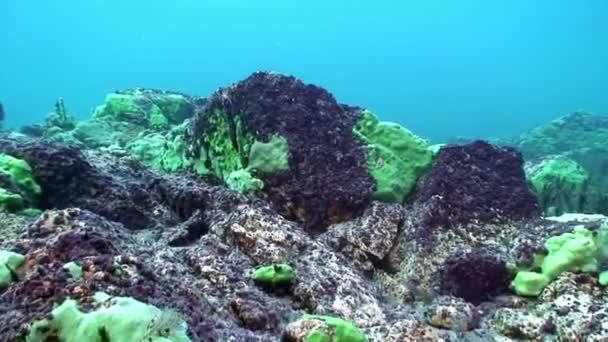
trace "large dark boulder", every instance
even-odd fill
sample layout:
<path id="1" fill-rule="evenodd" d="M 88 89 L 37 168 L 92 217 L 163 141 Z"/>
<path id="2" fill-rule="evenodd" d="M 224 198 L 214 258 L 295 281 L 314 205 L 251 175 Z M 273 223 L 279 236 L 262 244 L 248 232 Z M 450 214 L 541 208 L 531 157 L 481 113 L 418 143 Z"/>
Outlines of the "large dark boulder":
<path id="1" fill-rule="evenodd" d="M 449 145 L 441 148 L 434 162 L 431 170 L 422 183 L 417 194 L 417 203 L 425 208 L 424 223 L 428 226 L 453 226 L 470 223 L 499 223 L 536 217 L 542 212 L 537 199 L 528 187 L 523 168 L 523 160 L 521 154 L 513 148 L 505 147 L 497 147 L 483 141 L 476 141 L 466 145 Z"/>
<path id="2" fill-rule="evenodd" d="M 365 146 L 353 134 L 353 129 L 362 115 L 362 109 L 339 104 L 331 94 L 322 88 L 304 83 L 293 77 L 275 73 L 257 72 L 241 82 L 217 91 L 210 99 L 205 109 L 197 114 L 192 121 L 188 134 L 191 157 L 202 161 L 199 169 L 206 169 L 230 185 L 235 183 L 235 177 L 247 176 L 236 183 L 246 183 L 257 190 L 261 188 L 260 183 L 250 182 L 250 171 L 263 181 L 264 192 L 272 201 L 281 213 L 305 223 L 309 227 L 317 227 L 352 217 L 368 202 L 375 187 L 374 180 L 368 171 Z M 274 137 L 277 146 L 283 145 L 286 150 L 275 159 L 287 158 L 285 162 L 261 172 L 250 167 L 250 149 L 256 142 L 269 143 Z"/>

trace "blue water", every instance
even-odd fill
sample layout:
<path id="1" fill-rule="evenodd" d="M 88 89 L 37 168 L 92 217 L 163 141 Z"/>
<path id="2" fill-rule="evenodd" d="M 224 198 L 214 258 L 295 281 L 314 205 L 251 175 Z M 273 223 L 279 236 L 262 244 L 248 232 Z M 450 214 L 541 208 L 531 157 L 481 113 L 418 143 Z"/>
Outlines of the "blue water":
<path id="1" fill-rule="evenodd" d="M 207 95 L 217 88 L 245 77 L 256 69 L 274 70 L 293 74 L 308 82 L 325 86 L 342 102 L 368 107 L 385 119 L 400 122 L 422 136 L 435 140 L 461 135 L 485 136 L 510 134 L 580 108 L 596 112 L 608 112 L 608 0 L 486 0 L 482 1 L 414 0 L 273 0 L 1 0 L 0 8 L 0 99 L 5 105 L 8 127 L 42 121 L 58 97 L 63 97 L 70 112 L 82 119 L 112 90 L 137 86 L 176 90 L 198 95 Z"/>

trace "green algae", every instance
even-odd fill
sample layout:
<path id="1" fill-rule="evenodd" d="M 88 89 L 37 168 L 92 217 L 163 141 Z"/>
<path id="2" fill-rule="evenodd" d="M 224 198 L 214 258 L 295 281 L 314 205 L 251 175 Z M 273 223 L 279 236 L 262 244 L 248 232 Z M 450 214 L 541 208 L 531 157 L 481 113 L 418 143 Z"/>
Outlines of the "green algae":
<path id="1" fill-rule="evenodd" d="M 357 123 L 353 130 L 354 135 L 362 141 L 367 147 L 368 170 L 376 182 L 377 188 L 373 195 L 375 199 L 386 202 L 402 202 L 415 186 L 418 180 L 429 168 L 433 157 L 433 152 L 425 141 L 397 123 L 381 122 L 371 111 L 364 111 L 362 116 Z"/>

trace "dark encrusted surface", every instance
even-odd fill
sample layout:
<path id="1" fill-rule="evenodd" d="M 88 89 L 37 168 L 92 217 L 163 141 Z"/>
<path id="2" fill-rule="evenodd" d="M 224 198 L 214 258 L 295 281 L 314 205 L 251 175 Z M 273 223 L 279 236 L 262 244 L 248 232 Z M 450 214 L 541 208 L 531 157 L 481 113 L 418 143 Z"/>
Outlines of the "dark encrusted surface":
<path id="1" fill-rule="evenodd" d="M 139 162 L 129 157 L 118 159 L 112 158 L 107 155 L 93 151 L 85 153 L 72 146 L 35 140 L 23 141 L 0 139 L 0 151 L 25 160 L 32 166 L 34 177 L 41 186 L 43 192 L 40 201 L 41 209 L 60 209 L 74 207 L 89 210 L 110 220 L 122 223 L 128 228 L 135 229 L 158 226 L 171 227 L 189 220 L 197 211 L 202 210 L 209 201 L 209 192 L 218 188 L 209 187 L 200 179 L 161 174 L 148 170 Z M 228 204 L 222 201 L 212 204 L 219 206 Z M 233 197 L 238 195 L 232 194 L 226 197 Z"/>
<path id="2" fill-rule="evenodd" d="M 474 222 L 497 223 L 536 217 L 541 213 L 540 205 L 526 183 L 521 154 L 512 148 L 493 146 L 483 141 L 476 141 L 466 145 L 449 145 L 441 148 L 434 162 L 431 170 L 422 183 L 417 193 L 416 202 L 427 208 L 423 222 L 430 227 L 441 226 L 446 227 Z"/>
<path id="3" fill-rule="evenodd" d="M 323 226 L 330 222 L 349 218 L 366 204 L 375 185 L 373 178 L 368 174 L 364 146 L 352 135 L 352 130 L 361 113 L 360 109 L 339 104 L 330 93 L 319 87 L 303 83 L 294 77 L 274 73 L 258 72 L 237 84 L 221 89 L 212 96 L 206 110 L 199 113 L 192 122 L 190 133 L 193 145 L 201 144 L 200 138 L 210 128 L 206 117 L 210 111 L 217 108 L 231 116 L 240 115 L 248 131 L 254 133 L 258 139 L 266 140 L 277 133 L 283 136 L 288 140 L 290 156 L 288 171 L 264 176 L 266 192 L 282 212 L 298 219 L 311 227 Z"/>
<path id="4" fill-rule="evenodd" d="M 134 182 L 122 182 L 116 179 L 115 175 L 96 168 L 88 162 L 85 156 L 81 151 L 74 147 L 38 141 L 26 142 L 17 142 L 9 140 L 0 140 L 0 151 L 4 152 L 25 160 L 33 167 L 33 175 L 42 188 L 43 194 L 40 200 L 41 209 L 77 207 L 90 210 L 110 219 L 122 223 L 131 228 L 142 228 L 154 223 L 147 211 L 153 207 L 153 201 L 140 183 Z"/>
<path id="5" fill-rule="evenodd" d="M 488 250 L 479 248 L 468 251 L 458 251 L 446 259 L 442 272 L 441 279 L 442 292 L 459 297 L 460 297 L 474 304 L 478 304 L 485 300 L 489 300 L 494 296 L 502 293 L 507 292 L 511 276 L 504 260 Z"/>

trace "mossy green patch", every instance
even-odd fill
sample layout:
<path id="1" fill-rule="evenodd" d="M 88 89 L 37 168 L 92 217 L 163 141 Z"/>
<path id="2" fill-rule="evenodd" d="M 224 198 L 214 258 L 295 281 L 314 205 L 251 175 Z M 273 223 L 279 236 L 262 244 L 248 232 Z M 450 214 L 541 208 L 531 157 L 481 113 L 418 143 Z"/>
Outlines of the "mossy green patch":
<path id="1" fill-rule="evenodd" d="M 108 301 L 106 306 L 89 313 L 83 313 L 79 309 L 76 301 L 71 299 L 66 300 L 52 311 L 50 318 L 36 322 L 32 325 L 26 338 L 26 342 L 32 342 L 56 340 L 66 342 L 104 342 L 108 341 L 117 342 L 149 341 L 154 342 L 183 342 L 190 341 L 186 333 L 187 327 L 185 322 L 176 315 L 130 298 L 118 297 Z"/>
<path id="2" fill-rule="evenodd" d="M 0 210 L 10 212 L 14 212 L 22 210 L 24 208 L 24 204 L 23 199 L 20 195 L 10 192 L 3 188 L 0 188 Z"/>
<path id="3" fill-rule="evenodd" d="M 4 250 L 0 250 L 0 290 L 5 288 L 9 286 L 15 279 L 15 274 L 19 268 L 24 264 L 25 258 L 23 255 L 16 253 Z"/>
<path id="4" fill-rule="evenodd" d="M 329 335 L 317 329 L 313 329 L 308 335 L 306 339 L 307 342 L 322 342 L 326 341 L 339 342 L 367 342 L 368 340 L 364 333 L 360 330 L 352 323 L 338 317 L 315 315 L 304 315 L 301 320 L 317 320 L 322 322 L 331 328 L 333 332 L 331 340 L 328 340 Z"/>
<path id="5" fill-rule="evenodd" d="M 134 101 L 133 95 L 112 93 L 106 96 L 105 100 L 103 105 L 97 107 L 93 115 L 93 118 L 98 119 L 127 120 L 137 119 L 138 121 L 146 117 L 146 110 Z"/>
<path id="6" fill-rule="evenodd" d="M 34 180 L 31 167 L 25 160 L 18 159 L 6 154 L 0 154 L 0 171 L 10 177 L 11 181 L 24 191 L 34 198 L 40 196 L 42 192 L 41 188 L 35 180 Z"/>
<path id="7" fill-rule="evenodd" d="M 208 111 L 206 119 L 208 128 L 201 140 L 202 142 L 197 158 L 188 160 L 188 166 L 194 169 L 198 174 L 211 174 L 223 180 L 230 189 L 243 193 L 257 191 L 264 188 L 264 182 L 256 176 L 287 170 L 289 166 L 289 152 L 287 140 L 283 137 L 278 135 L 273 136 L 266 142 L 256 139 L 252 133 L 247 131 L 240 114 L 229 115 L 216 108 Z"/>
<path id="8" fill-rule="evenodd" d="M 154 103 L 159 107 L 169 123 L 173 125 L 182 123 L 194 114 L 194 107 L 191 100 L 185 96 L 180 94 L 166 94 L 154 97 Z"/>
<path id="9" fill-rule="evenodd" d="M 286 264 L 273 264 L 275 265 L 270 265 L 258 267 L 254 272 L 252 277 L 254 281 L 261 283 L 276 285 L 291 283 L 295 278 L 295 273 L 293 269 L 290 265 Z"/>
<path id="10" fill-rule="evenodd" d="M 253 136 L 247 133 L 243 127 L 241 120 L 239 116 L 234 116 L 231 121 L 227 114 L 223 113 L 218 109 L 214 109 L 210 111 L 208 119 L 211 128 L 203 138 L 207 159 L 210 164 L 210 169 L 216 176 L 225 181 L 227 180 L 231 173 L 244 168 L 244 162 L 250 147 L 254 140 Z"/>
<path id="11" fill-rule="evenodd" d="M 75 262 L 68 262 L 62 267 L 66 270 L 67 270 L 74 279 L 79 279 L 82 277 L 82 273 L 83 271 L 82 267 Z"/>
<path id="12" fill-rule="evenodd" d="M 226 185 L 231 189 L 238 192 L 243 193 L 247 193 L 257 191 L 263 189 L 264 185 L 263 181 L 253 176 L 249 171 L 244 169 L 240 169 L 232 172 L 225 180 Z"/>
<path id="13" fill-rule="evenodd" d="M 579 164 L 573 160 L 563 155 L 553 155 L 545 158 L 539 162 L 526 164 L 526 173 L 530 187 L 537 196 L 546 213 L 554 215 L 560 215 L 564 213 L 576 213 L 601 214 L 608 213 L 608 194 L 602 194 L 599 189 L 593 186 L 590 174 Z"/>
<path id="14" fill-rule="evenodd" d="M 289 169 L 289 150 L 287 140 L 283 137 L 275 134 L 268 142 L 254 141 L 249 152 L 248 164 L 247 169 L 255 172 L 266 173 L 272 173 Z"/>
<path id="15" fill-rule="evenodd" d="M 385 122 L 380 122 L 374 114 L 365 110 L 353 130 L 354 135 L 367 145 L 368 170 L 376 181 L 377 187 L 373 198 L 386 202 L 402 202 L 415 186 L 418 180 L 428 169 L 432 161 L 433 153 L 426 142 L 405 128 L 395 123 Z"/>
<path id="16" fill-rule="evenodd" d="M 547 254 L 543 256 L 537 256 L 537 263 L 533 267 L 540 265 L 540 273 L 527 270 L 520 270 L 513 281 L 511 286 L 517 294 L 527 296 L 538 296 L 546 286 L 564 272 L 576 272 L 593 273 L 598 272 L 599 265 L 608 260 L 608 226 L 604 225 L 596 231 L 591 231 L 582 227 L 576 226 L 573 231 L 549 238 L 545 243 Z"/>

